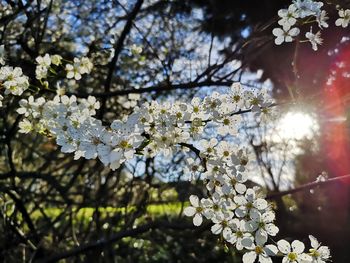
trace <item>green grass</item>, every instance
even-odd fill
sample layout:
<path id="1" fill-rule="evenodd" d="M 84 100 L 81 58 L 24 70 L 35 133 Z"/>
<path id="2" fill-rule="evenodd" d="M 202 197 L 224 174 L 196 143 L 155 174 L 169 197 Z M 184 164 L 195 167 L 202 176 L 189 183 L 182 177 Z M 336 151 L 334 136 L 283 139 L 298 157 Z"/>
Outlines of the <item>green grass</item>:
<path id="1" fill-rule="evenodd" d="M 171 202 L 173 203 L 155 204 L 151 204 L 147 206 L 146 212 L 148 216 L 161 216 L 165 215 L 170 216 L 179 214 L 181 210 L 181 202 Z M 125 214 L 125 212 L 129 213 L 137 209 L 135 206 L 130 206 L 126 209 L 125 207 L 116 208 L 118 207 L 100 207 L 98 210 L 103 218 L 108 215 L 119 214 Z M 80 221 L 81 220 L 87 220 L 92 217 L 96 209 L 92 207 L 85 207 L 78 210 L 76 209 L 72 209 L 73 214 L 76 220 Z M 51 219 L 58 217 L 63 212 L 63 208 L 53 207 L 49 207 L 43 209 L 44 214 Z M 42 218 L 43 216 L 42 212 L 36 209 L 31 215 L 32 219 L 35 220 Z M 66 215 L 70 215 L 67 212 Z"/>

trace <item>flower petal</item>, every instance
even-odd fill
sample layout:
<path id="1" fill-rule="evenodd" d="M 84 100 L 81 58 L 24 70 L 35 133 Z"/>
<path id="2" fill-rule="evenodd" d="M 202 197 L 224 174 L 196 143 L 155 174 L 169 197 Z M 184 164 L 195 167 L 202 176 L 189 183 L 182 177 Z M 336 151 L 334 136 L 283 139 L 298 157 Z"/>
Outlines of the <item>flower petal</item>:
<path id="1" fill-rule="evenodd" d="M 259 255 L 259 263 L 272 263 L 272 259 L 270 257 L 266 257 L 262 255 Z"/>
<path id="2" fill-rule="evenodd" d="M 273 236 L 274 236 L 279 232 L 279 228 L 273 224 L 271 222 L 269 225 L 268 223 L 265 227 L 266 232 L 267 230 L 268 235 Z"/>
<path id="3" fill-rule="evenodd" d="M 259 229 L 256 233 L 255 236 L 255 240 L 257 244 L 257 245 L 261 246 L 265 244 L 267 242 L 268 236 L 266 232 L 267 231 L 261 230 L 263 229 Z"/>
<path id="4" fill-rule="evenodd" d="M 259 198 L 260 199 L 255 200 L 253 204 L 254 206 L 255 207 L 260 210 L 263 210 L 267 208 L 268 207 L 268 203 L 265 199 Z"/>
<path id="5" fill-rule="evenodd" d="M 300 32 L 300 29 L 298 28 L 292 28 L 291 30 L 290 28 L 289 35 L 295 37 L 293 36 L 297 36 Z"/>
<path id="6" fill-rule="evenodd" d="M 315 237 L 311 235 L 309 235 L 309 237 L 311 244 L 312 248 L 316 249 L 318 248 L 320 244 L 319 243 Z"/>
<path id="7" fill-rule="evenodd" d="M 243 194 L 244 194 L 246 190 L 246 186 L 244 184 L 240 183 L 236 183 L 235 185 L 235 189 L 238 193 Z"/>
<path id="8" fill-rule="evenodd" d="M 297 252 L 296 253 L 300 254 L 304 251 L 305 247 L 304 243 L 302 243 L 302 242 L 298 240 L 294 240 L 291 245 L 292 247 L 293 252 Z"/>
<path id="9" fill-rule="evenodd" d="M 253 251 L 249 252 L 244 254 L 242 259 L 243 261 L 243 263 L 254 263 L 257 256 L 257 254 Z"/>
<path id="10" fill-rule="evenodd" d="M 192 206 L 197 207 L 199 207 L 199 200 L 198 196 L 194 195 L 191 195 L 189 198 L 192 205 Z"/>
<path id="11" fill-rule="evenodd" d="M 201 214 L 197 213 L 194 217 L 193 220 L 193 224 L 196 226 L 200 226 L 202 223 L 203 222 L 203 218 Z"/>
<path id="12" fill-rule="evenodd" d="M 270 256 L 275 256 L 278 252 L 278 248 L 274 245 L 266 245 L 263 250 L 264 250 L 265 253 Z"/>
<path id="13" fill-rule="evenodd" d="M 221 233 L 223 228 L 222 225 L 218 224 L 214 224 L 211 228 L 212 233 L 215 234 L 219 234 Z"/>
<path id="14" fill-rule="evenodd" d="M 275 35 L 277 37 L 278 37 L 284 34 L 284 31 L 280 28 L 274 28 L 272 32 L 274 36 Z"/>
<path id="15" fill-rule="evenodd" d="M 291 247 L 289 243 L 290 242 L 286 242 L 288 241 L 281 239 L 283 240 L 281 240 L 277 242 L 278 248 L 282 253 L 286 254 L 290 252 L 291 252 Z"/>
<path id="16" fill-rule="evenodd" d="M 243 238 L 242 238 L 241 242 L 242 246 L 248 249 L 252 249 L 254 248 L 253 243 L 254 243 L 254 239 L 251 237 L 245 237 Z"/>
<path id="17" fill-rule="evenodd" d="M 196 212 L 196 208 L 195 208 L 191 206 L 187 207 L 184 209 L 184 214 L 187 216 L 193 216 Z"/>
<path id="18" fill-rule="evenodd" d="M 268 223 L 272 222 L 273 220 L 274 222 L 275 216 L 274 212 L 271 211 L 267 211 L 269 212 L 265 212 L 264 215 L 263 213 L 261 217 L 263 222 Z"/>
<path id="19" fill-rule="evenodd" d="M 302 260 L 299 262 L 310 262 L 312 261 L 312 257 L 311 256 L 304 253 L 302 255 L 301 253 L 298 257 L 298 259 Z"/>

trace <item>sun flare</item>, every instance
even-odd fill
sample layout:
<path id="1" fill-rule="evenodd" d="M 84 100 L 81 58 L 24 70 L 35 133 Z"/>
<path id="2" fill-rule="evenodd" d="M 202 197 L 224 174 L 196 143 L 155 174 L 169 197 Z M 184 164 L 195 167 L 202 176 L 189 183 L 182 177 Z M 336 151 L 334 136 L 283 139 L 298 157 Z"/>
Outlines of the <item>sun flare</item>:
<path id="1" fill-rule="evenodd" d="M 301 112 L 288 112 L 278 121 L 277 125 L 277 129 L 278 135 L 280 139 L 287 140 L 285 139 L 299 140 L 307 138 L 312 138 L 319 127 L 317 120 L 309 114 Z"/>

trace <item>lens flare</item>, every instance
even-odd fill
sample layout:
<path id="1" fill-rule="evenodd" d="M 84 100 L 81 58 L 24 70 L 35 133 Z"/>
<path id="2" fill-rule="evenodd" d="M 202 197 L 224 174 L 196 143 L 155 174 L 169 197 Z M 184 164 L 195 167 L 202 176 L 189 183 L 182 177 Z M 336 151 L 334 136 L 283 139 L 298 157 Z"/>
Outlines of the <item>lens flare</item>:
<path id="1" fill-rule="evenodd" d="M 282 140 L 295 140 L 310 139 L 316 134 L 314 133 L 318 131 L 319 127 L 317 120 L 309 114 L 301 112 L 288 112 L 281 118 L 277 124 L 277 136 Z"/>

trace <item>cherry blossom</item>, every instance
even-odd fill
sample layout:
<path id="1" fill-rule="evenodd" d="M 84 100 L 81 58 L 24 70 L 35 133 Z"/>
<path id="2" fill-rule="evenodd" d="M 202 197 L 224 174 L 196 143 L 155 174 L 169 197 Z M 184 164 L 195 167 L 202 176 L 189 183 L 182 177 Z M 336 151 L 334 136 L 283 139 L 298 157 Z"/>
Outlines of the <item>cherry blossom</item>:
<path id="1" fill-rule="evenodd" d="M 272 34 L 276 36 L 275 43 L 276 45 L 280 45 L 284 42 L 292 42 L 293 40 L 300 32 L 299 28 L 293 27 L 295 28 L 277 28 L 273 29 Z"/>
<path id="2" fill-rule="evenodd" d="M 22 69 L 18 67 L 17 67 L 4 66 L 0 68 L 0 81 L 1 85 L 5 88 L 5 95 L 11 94 L 14 95 L 20 96 L 29 86 L 29 81 L 27 76 L 23 75 Z"/>
<path id="3" fill-rule="evenodd" d="M 298 11 L 299 17 L 302 18 L 313 15 L 317 15 L 320 11 L 320 9 L 323 5 L 323 3 L 321 2 L 316 2 L 312 0 L 296 0 L 294 3 Z"/>
<path id="4" fill-rule="evenodd" d="M 49 54 L 45 54 L 44 56 L 38 56 L 36 59 L 36 61 L 38 64 L 39 65 L 45 68 L 46 68 L 50 67 L 51 63 L 51 58 Z"/>
<path id="5" fill-rule="evenodd" d="M 321 245 L 314 236 L 310 235 L 309 234 L 309 238 L 311 243 L 311 249 L 309 249 L 309 255 L 311 255 L 313 263 L 324 263 L 330 260 L 330 251 L 328 247 L 326 246 L 321 246 Z"/>
<path id="6" fill-rule="evenodd" d="M 278 227 L 273 224 L 275 217 L 274 213 L 271 211 L 266 211 L 268 212 L 261 213 L 259 212 L 255 213 L 251 213 L 251 218 L 253 219 L 248 222 L 248 224 L 251 231 L 251 232 L 255 232 L 255 240 L 261 242 L 259 243 L 263 243 L 267 242 L 268 236 L 276 236 L 279 230 Z"/>
<path id="7" fill-rule="evenodd" d="M 293 4 L 289 6 L 288 9 L 282 9 L 278 11 L 278 15 L 281 19 L 278 22 L 278 24 L 285 28 L 289 28 L 293 26 L 297 21 L 298 16 L 299 18 L 298 8 L 294 5 Z"/>
<path id="8" fill-rule="evenodd" d="M 192 206 L 186 207 L 184 210 L 184 214 L 187 216 L 193 217 L 193 224 L 196 226 L 198 226 L 202 224 L 203 220 L 203 215 L 207 215 L 208 217 L 208 211 L 205 210 L 202 204 L 202 203 L 197 196 L 193 195 L 191 195 L 189 199 Z"/>
<path id="9" fill-rule="evenodd" d="M 339 9 L 338 15 L 339 13 L 339 18 L 336 20 L 335 25 L 338 26 L 343 26 L 341 27 L 345 28 L 349 25 L 350 21 L 350 9 L 346 9 L 346 10 L 341 9 L 340 11 Z"/>
<path id="10" fill-rule="evenodd" d="M 261 243 L 257 242 L 257 244 L 252 244 L 252 246 L 248 248 L 249 252 L 247 252 L 243 255 L 242 259 L 243 263 L 254 263 L 257 258 L 259 262 L 264 263 L 272 263 L 271 255 L 272 256 L 276 256 L 278 252 L 277 246 L 273 245 L 264 245 L 264 243 Z"/>
<path id="11" fill-rule="evenodd" d="M 318 50 L 318 45 L 321 45 L 323 41 L 321 37 L 321 34 L 319 30 L 315 35 L 312 31 L 308 32 L 307 32 L 305 36 L 306 36 L 306 37 L 309 41 L 311 43 L 312 47 L 313 50 L 316 51 Z"/>
<path id="12" fill-rule="evenodd" d="M 327 28 L 329 26 L 327 22 L 326 21 L 330 18 L 327 16 L 327 12 L 324 10 L 322 10 L 322 11 L 318 13 L 317 18 L 316 16 L 317 22 L 318 24 L 321 29 L 323 28 Z"/>
<path id="13" fill-rule="evenodd" d="M 311 262 L 312 259 L 311 256 L 304 253 L 305 246 L 302 242 L 298 240 L 294 240 L 291 244 L 287 241 L 282 239 L 282 240 L 278 241 L 277 243 L 279 251 L 284 255 L 282 262 L 283 263 L 290 263 L 299 262 L 297 263 L 306 262 Z"/>

